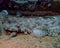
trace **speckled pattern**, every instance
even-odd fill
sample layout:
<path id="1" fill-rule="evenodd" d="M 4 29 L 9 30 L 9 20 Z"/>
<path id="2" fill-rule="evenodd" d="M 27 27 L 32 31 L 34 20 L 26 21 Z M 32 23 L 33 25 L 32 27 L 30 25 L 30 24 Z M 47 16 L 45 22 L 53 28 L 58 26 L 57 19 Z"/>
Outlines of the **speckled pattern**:
<path id="1" fill-rule="evenodd" d="M 56 42 L 54 39 L 54 37 L 44 36 L 46 37 L 37 38 L 33 36 L 32 37 L 32 33 L 31 35 L 26 35 L 22 34 L 24 35 L 21 34 L 15 37 L 10 39 L 11 40 L 0 39 L 0 48 L 48 48 L 49 46 L 53 46 Z"/>
<path id="2" fill-rule="evenodd" d="M 57 36 L 60 33 L 60 21 L 58 20 L 58 17 L 55 17 L 55 16 L 49 17 L 47 16 L 47 17 L 25 17 L 25 16 L 22 16 L 22 17 L 12 17 L 12 16 L 9 16 L 8 19 L 5 22 L 3 26 L 4 26 L 5 30 L 13 31 L 16 32 L 17 31 L 17 32 L 21 30 L 21 32 L 24 32 L 25 34 L 27 34 L 31 32 L 34 33 L 37 36 L 41 37 L 42 36 L 48 35 L 48 36 Z M 36 31 L 38 28 L 39 32 L 38 31 Z M 9 23 L 9 20 L 11 23 Z M 34 31 L 34 30 L 36 30 Z M 59 17 L 60 18 L 60 17 Z M 27 32 L 27 33 L 26 32 Z M 38 32 L 38 33 L 37 32 Z M 44 33 L 43 33 L 44 32 Z"/>

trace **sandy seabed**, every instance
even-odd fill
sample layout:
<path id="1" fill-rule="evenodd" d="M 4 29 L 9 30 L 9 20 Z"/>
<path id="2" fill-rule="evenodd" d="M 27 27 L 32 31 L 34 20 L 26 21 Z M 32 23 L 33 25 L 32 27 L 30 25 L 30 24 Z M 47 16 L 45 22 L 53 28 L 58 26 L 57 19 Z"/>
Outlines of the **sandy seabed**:
<path id="1" fill-rule="evenodd" d="M 4 39 L 0 39 L 0 48 L 48 48 L 48 46 L 51 46 L 55 44 L 55 39 L 54 41 L 53 37 L 47 37 L 49 36 L 38 38 L 37 38 L 31 35 L 19 35 L 17 36 L 12 38 L 8 40 L 7 40 L 3 38 Z"/>

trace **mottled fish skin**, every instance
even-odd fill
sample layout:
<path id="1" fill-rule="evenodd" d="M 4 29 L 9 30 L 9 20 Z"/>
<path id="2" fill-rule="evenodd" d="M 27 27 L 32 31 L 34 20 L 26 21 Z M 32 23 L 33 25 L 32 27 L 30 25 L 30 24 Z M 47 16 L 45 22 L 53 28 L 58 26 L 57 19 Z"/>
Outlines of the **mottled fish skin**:
<path id="1" fill-rule="evenodd" d="M 60 31 L 60 24 L 59 23 L 60 23 L 60 21 L 58 20 L 58 17 L 52 16 L 52 17 L 36 17 L 37 18 L 19 17 L 18 18 L 14 16 L 14 17 L 13 16 L 9 16 L 6 21 L 3 23 L 3 25 L 2 25 L 5 30 L 11 31 L 11 34 L 9 36 L 10 39 L 12 36 L 16 35 L 16 32 L 18 34 L 18 31 L 19 33 L 23 32 L 25 34 L 27 35 L 27 34 L 34 33 L 35 35 L 38 36 L 38 37 L 45 36 L 45 35 L 48 35 L 48 36 L 55 36 L 58 35 L 60 33 L 59 31 Z M 7 15 L 7 12 L 4 10 L 4 12 L 2 10 L 1 14 L 4 13 Z M 1 22 L 2 23 L 2 21 Z M 60 18 L 60 17 L 59 17 Z M 19 31 L 20 31 L 20 32 Z M 43 33 L 44 32 L 44 33 Z"/>

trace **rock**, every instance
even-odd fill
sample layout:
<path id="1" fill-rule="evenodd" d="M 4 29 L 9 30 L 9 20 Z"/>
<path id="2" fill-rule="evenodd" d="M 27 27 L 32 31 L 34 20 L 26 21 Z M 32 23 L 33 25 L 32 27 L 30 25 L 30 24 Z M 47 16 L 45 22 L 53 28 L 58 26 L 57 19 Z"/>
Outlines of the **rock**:
<path id="1" fill-rule="evenodd" d="M 4 16 L 7 15 L 8 15 L 8 11 L 6 10 L 2 10 L 0 13 L 0 14 Z"/>
<path id="2" fill-rule="evenodd" d="M 2 10 L 0 13 L 0 21 L 4 22 L 5 20 L 6 17 L 7 19 L 8 11 L 6 10 Z"/>
<path id="3" fill-rule="evenodd" d="M 34 29 L 33 31 L 33 35 L 37 37 L 41 37 L 47 35 L 46 32 L 43 31 L 38 29 Z"/>
<path id="4" fill-rule="evenodd" d="M 29 33 L 25 32 L 23 33 L 26 35 Z"/>
<path id="5" fill-rule="evenodd" d="M 48 7 L 51 7 L 52 4 L 50 3 L 49 2 Z"/>

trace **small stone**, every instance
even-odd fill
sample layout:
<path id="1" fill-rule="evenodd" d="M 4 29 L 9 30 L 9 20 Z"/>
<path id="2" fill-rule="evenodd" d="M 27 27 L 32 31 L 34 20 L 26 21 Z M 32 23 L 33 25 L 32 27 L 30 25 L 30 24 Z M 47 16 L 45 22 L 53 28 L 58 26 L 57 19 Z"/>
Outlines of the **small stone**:
<path id="1" fill-rule="evenodd" d="M 49 2 L 48 7 L 51 7 L 52 4 L 50 3 Z"/>
<path id="2" fill-rule="evenodd" d="M 29 33 L 25 32 L 23 33 L 26 35 Z"/>
<path id="3" fill-rule="evenodd" d="M 8 15 L 8 14 L 7 10 L 2 10 L 1 13 L 3 15 Z"/>
<path id="4" fill-rule="evenodd" d="M 37 37 L 41 37 L 46 35 L 46 32 L 43 31 L 38 29 L 34 29 L 33 31 L 33 35 Z"/>

